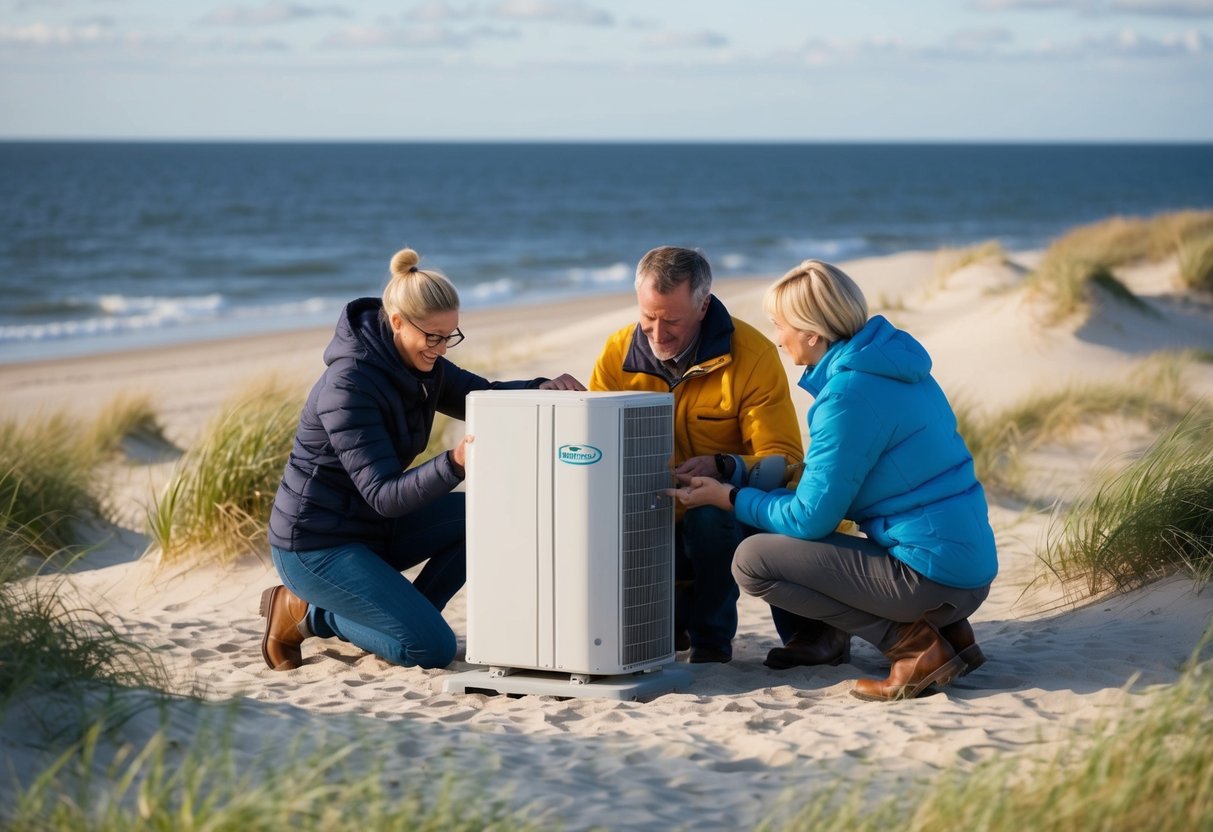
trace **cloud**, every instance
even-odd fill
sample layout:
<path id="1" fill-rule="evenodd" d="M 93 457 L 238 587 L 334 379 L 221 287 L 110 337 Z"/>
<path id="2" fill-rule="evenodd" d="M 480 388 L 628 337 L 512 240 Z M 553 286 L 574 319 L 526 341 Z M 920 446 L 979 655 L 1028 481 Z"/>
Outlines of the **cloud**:
<path id="1" fill-rule="evenodd" d="M 458 7 L 443 0 L 433 0 L 429 2 L 425 2 L 413 8 L 407 15 L 411 19 L 430 21 L 461 20 L 474 16 L 475 12 L 470 6 Z"/>
<path id="2" fill-rule="evenodd" d="M 968 7 L 980 11 L 1025 11 L 1063 9 L 1075 9 L 1081 7 L 1089 7 L 1093 4 L 1088 0 L 970 0 Z"/>
<path id="3" fill-rule="evenodd" d="M 1018 46 L 1009 30 L 999 28 L 959 30 L 936 44 L 912 44 L 895 37 L 871 37 L 856 39 L 814 39 L 805 43 L 800 51 L 792 56 L 797 62 L 814 66 L 894 60 L 905 61 L 1002 61 L 1011 62 L 1037 60 L 1087 62 L 1110 58 L 1123 59 L 1180 59 L 1209 55 L 1213 45 L 1208 37 L 1194 30 L 1157 36 L 1145 35 L 1129 27 L 1116 34 L 1095 35 L 1064 42 L 1047 41 L 1027 46 Z"/>
<path id="4" fill-rule="evenodd" d="M 679 49 L 684 48 L 717 48 L 729 45 L 728 38 L 721 34 L 705 30 L 695 32 L 677 31 L 668 31 L 656 32 L 645 37 L 644 44 L 650 47 Z"/>
<path id="5" fill-rule="evenodd" d="M 1113 11 L 1132 14 L 1182 18 L 1213 17 L 1213 0 L 1113 0 L 1110 7 Z"/>
<path id="6" fill-rule="evenodd" d="M 320 17 L 349 17 L 349 11 L 339 6 L 318 6 L 295 3 L 270 3 L 255 7 L 245 6 L 223 6 L 215 9 L 202 18 L 202 22 L 213 25 L 234 26 L 252 26 L 273 25 Z"/>
<path id="7" fill-rule="evenodd" d="M 28 24 L 15 26 L 0 25 L 0 44 L 8 44 L 33 47 L 64 46 L 73 46 L 111 42 L 114 40 L 111 27 L 94 23 L 82 25 L 64 25 L 36 22 Z"/>
<path id="8" fill-rule="evenodd" d="M 976 10 L 989 12 L 1067 10 L 1093 16 L 1102 16 L 1110 14 L 1185 18 L 1213 17 L 1213 0 L 969 0 L 968 7 Z"/>
<path id="9" fill-rule="evenodd" d="M 454 31 L 445 26 L 423 24 L 411 27 L 358 25 L 345 27 L 326 36 L 320 44 L 325 47 L 357 49 L 368 48 L 415 49 L 436 48 L 462 48 L 469 44 L 468 36 Z"/>
<path id="10" fill-rule="evenodd" d="M 570 24 L 601 26 L 610 26 L 614 24 L 614 18 L 609 12 L 593 7 L 579 0 L 560 2 L 556 0 L 504 0 L 488 9 L 490 15 L 497 18 L 520 21 L 546 21 Z"/>
<path id="11" fill-rule="evenodd" d="M 1209 44 L 1206 38 L 1198 32 L 1192 30 L 1182 33 L 1153 37 L 1142 35 L 1131 29 L 1126 29 L 1117 34 L 1085 38 L 1076 45 L 1076 54 L 1093 57 L 1111 56 L 1131 58 L 1153 58 L 1200 54 L 1208 51 Z"/>

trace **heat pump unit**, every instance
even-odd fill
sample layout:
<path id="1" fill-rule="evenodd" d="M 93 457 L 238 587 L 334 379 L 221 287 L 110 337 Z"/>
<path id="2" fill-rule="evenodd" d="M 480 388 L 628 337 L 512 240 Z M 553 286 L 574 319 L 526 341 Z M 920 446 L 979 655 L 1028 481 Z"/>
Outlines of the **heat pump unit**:
<path id="1" fill-rule="evenodd" d="M 578 677 L 625 674 L 658 667 L 673 661 L 673 502 L 660 492 L 672 484 L 669 465 L 673 450 L 673 397 L 669 394 L 514 390 L 475 392 L 467 397 L 468 432 L 475 436 L 467 462 L 467 661 L 509 673 L 511 669 L 551 671 Z"/>

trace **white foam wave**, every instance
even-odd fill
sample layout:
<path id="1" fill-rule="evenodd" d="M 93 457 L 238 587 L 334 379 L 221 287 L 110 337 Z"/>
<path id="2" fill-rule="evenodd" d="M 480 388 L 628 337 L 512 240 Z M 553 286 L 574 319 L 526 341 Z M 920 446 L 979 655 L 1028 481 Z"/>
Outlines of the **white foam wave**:
<path id="1" fill-rule="evenodd" d="M 331 299 L 316 297 L 278 304 L 231 307 L 221 295 L 212 294 L 204 296 L 170 297 L 129 297 L 118 295 L 108 295 L 98 298 L 96 305 L 105 315 L 79 319 L 0 325 L 0 342 L 37 341 L 135 333 L 167 328 L 209 324 L 217 321 L 237 319 L 280 319 L 294 317 L 313 317 L 331 311 L 335 313 L 342 302 Z"/>
<path id="2" fill-rule="evenodd" d="M 507 278 L 501 278 L 494 281 L 477 284 L 462 291 L 475 305 L 484 305 L 512 297 L 516 292 L 518 287 L 514 280 Z"/>
<path id="3" fill-rule="evenodd" d="M 618 262 L 609 266 L 597 268 L 574 268 L 569 270 L 567 274 L 570 281 L 575 284 L 586 285 L 612 285 L 631 282 L 634 277 L 633 267 L 623 262 Z"/>
<path id="4" fill-rule="evenodd" d="M 825 239 L 816 239 L 812 238 L 783 240 L 783 244 L 795 256 L 804 259 L 812 258 L 830 260 L 835 260 L 861 252 L 868 248 L 868 241 L 861 237 Z"/>
<path id="5" fill-rule="evenodd" d="M 748 257 L 739 253 L 727 253 L 717 259 L 720 269 L 731 271 L 738 271 L 744 268 L 748 262 Z"/>

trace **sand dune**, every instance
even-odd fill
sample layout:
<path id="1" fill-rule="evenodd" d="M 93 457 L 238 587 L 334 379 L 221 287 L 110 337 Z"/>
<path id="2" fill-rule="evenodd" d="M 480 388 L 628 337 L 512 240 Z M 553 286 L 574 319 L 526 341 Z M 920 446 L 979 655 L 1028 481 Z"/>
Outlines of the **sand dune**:
<path id="1" fill-rule="evenodd" d="M 691 666 L 692 687 L 646 703 L 442 693 L 442 678 L 470 667 L 461 661 L 442 671 L 397 668 L 336 641 L 305 643 L 305 666 L 289 674 L 266 670 L 259 655 L 258 593 L 276 580 L 267 561 L 162 568 L 138 556 L 144 542 L 136 526 L 138 496 L 165 474 L 151 465 L 127 469 L 123 492 L 131 524 L 71 576 L 71 589 L 138 641 L 156 647 L 181 682 L 198 685 L 213 702 L 239 697 L 236 740 L 251 757 L 270 736 L 283 741 L 321 731 L 358 741 L 411 778 L 455 770 L 468 794 L 498 793 L 539 821 L 561 821 L 570 829 L 744 829 L 824 784 L 849 777 L 880 790 L 1011 752 L 1053 750 L 1095 721 L 1173 681 L 1213 614 L 1213 594 L 1177 577 L 1126 595 L 1073 606 L 1058 586 L 1040 578 L 1036 552 L 1047 518 L 1013 503 L 990 506 L 1001 554 L 1002 572 L 973 624 L 990 661 L 979 671 L 922 700 L 890 704 L 862 702 L 847 694 L 855 677 L 884 674 L 882 656 L 856 641 L 853 664 L 773 672 L 760 663 L 777 640 L 764 604 L 743 597 L 733 663 Z M 1153 315 L 1099 302 L 1090 320 L 1049 326 L 1022 287 L 1029 254 L 1008 264 L 975 264 L 938 283 L 929 252 L 846 264 L 871 297 L 900 298 L 884 313 L 919 337 L 934 356 L 936 376 L 950 395 L 965 394 L 990 409 L 1070 380 L 1117 379 L 1150 350 L 1213 346 L 1213 310 L 1173 289 L 1167 265 L 1126 271 L 1125 281 L 1144 297 Z M 153 390 L 171 439 L 185 445 L 231 390 L 272 370 L 285 380 L 311 383 L 328 332 L 313 331 L 77 360 L 0 368 L 6 410 L 29 416 L 41 408 L 98 406 L 120 388 Z M 615 295 L 566 305 L 466 314 L 467 360 L 507 378 L 567 370 L 585 379 L 605 335 L 633 318 L 628 296 Z M 717 287 L 730 309 L 762 326 L 761 299 L 767 280 L 735 280 Z M 9 719 L 0 736 L 18 769 L 35 769 L 41 752 L 23 745 L 28 728 Z M 466 629 L 465 593 L 457 595 L 447 615 L 458 634 Z M 1213 374 L 1196 365 L 1189 381 L 1204 396 L 1213 391 Z M 159 724 L 141 717 L 126 727 L 132 741 Z M 182 703 L 175 717 L 187 731 L 200 706 Z M 1077 465 L 1088 451 L 1076 447 L 1069 462 Z M 810 400 L 795 393 L 802 416 Z"/>

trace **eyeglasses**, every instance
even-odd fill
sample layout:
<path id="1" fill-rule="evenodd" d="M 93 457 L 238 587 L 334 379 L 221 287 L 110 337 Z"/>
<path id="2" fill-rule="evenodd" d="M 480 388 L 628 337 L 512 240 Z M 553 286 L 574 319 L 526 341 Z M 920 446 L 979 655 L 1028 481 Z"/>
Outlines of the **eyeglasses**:
<path id="1" fill-rule="evenodd" d="M 411 325 L 425 336 L 427 347 L 435 347 L 443 343 L 449 348 L 456 346 L 464 340 L 465 336 L 458 328 L 449 335 L 442 335 L 428 332 L 423 330 L 410 319 L 405 318 Z"/>

